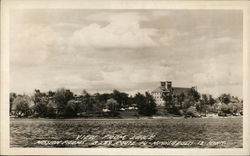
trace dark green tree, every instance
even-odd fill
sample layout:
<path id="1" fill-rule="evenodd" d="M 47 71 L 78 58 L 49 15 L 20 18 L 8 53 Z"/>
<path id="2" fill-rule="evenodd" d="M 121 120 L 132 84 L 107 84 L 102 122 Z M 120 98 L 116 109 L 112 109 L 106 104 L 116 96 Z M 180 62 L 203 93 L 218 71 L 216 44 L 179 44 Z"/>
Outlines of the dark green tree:
<path id="1" fill-rule="evenodd" d="M 101 115 L 103 112 L 102 111 L 105 107 L 107 99 L 106 101 L 106 99 L 102 99 L 102 94 L 97 93 L 95 94 L 94 95 L 94 99 L 93 110 L 97 113 Z"/>
<path id="2" fill-rule="evenodd" d="M 73 99 L 74 99 L 74 97 L 73 93 L 69 90 L 62 88 L 60 89 L 58 89 L 55 93 L 54 97 L 56 105 L 57 105 L 58 113 L 59 116 L 63 116 L 68 102 L 69 101 Z"/>
<path id="3" fill-rule="evenodd" d="M 146 97 L 146 104 L 145 115 L 150 116 L 154 115 L 157 111 L 156 106 L 156 105 L 155 101 L 153 97 L 150 93 L 147 92 L 145 93 Z"/>
<path id="4" fill-rule="evenodd" d="M 124 107 L 128 105 L 129 101 L 129 97 L 127 93 L 121 92 L 117 90 L 114 90 L 112 94 L 111 95 L 112 98 L 116 100 L 118 104 L 118 108 L 121 109 L 119 108 Z"/>
<path id="5" fill-rule="evenodd" d="M 185 99 L 185 94 L 182 92 L 181 94 L 177 96 L 177 100 L 180 106 L 180 109 L 184 108 L 183 107 L 183 103 Z"/>
<path id="6" fill-rule="evenodd" d="M 32 101 L 33 99 L 35 105 L 34 106 L 34 110 L 37 116 L 42 117 L 46 117 L 47 115 L 47 106 L 49 102 L 49 97 L 44 93 L 40 92 L 40 90 L 35 90 L 35 92 L 32 98 Z"/>
<path id="7" fill-rule="evenodd" d="M 56 117 L 56 111 L 52 104 L 49 103 L 47 108 L 47 112 L 46 117 L 52 118 Z"/>
<path id="8" fill-rule="evenodd" d="M 174 98 L 171 93 L 167 92 L 163 92 L 162 95 L 162 97 L 165 102 L 165 108 L 168 110 L 172 109 L 174 106 Z"/>
<path id="9" fill-rule="evenodd" d="M 188 109 L 189 107 L 194 106 L 196 105 L 196 107 L 199 109 L 203 109 L 200 107 L 203 107 L 199 104 L 200 100 L 200 95 L 198 91 L 193 87 L 192 87 L 185 96 L 184 100 L 183 101 L 183 107 L 184 111 Z M 196 104 L 200 105 L 201 106 L 197 106 L 198 105 Z"/>
<path id="10" fill-rule="evenodd" d="M 178 106 L 177 108 L 177 103 L 180 103 L 181 102 L 181 107 L 185 106 L 184 99 L 185 96 L 181 95 L 183 96 L 180 96 L 178 100 L 178 96 L 172 95 L 171 93 L 167 92 L 166 92 L 162 94 L 162 97 L 165 102 L 165 111 L 166 111 L 171 114 L 181 115 L 180 114 Z M 179 99 L 180 101 L 178 101 Z"/>
<path id="11" fill-rule="evenodd" d="M 200 99 L 200 95 L 198 91 L 193 87 L 189 90 L 188 95 L 189 96 L 191 96 L 188 98 L 193 98 L 191 99 L 195 102 L 198 102 Z"/>
<path id="12" fill-rule="evenodd" d="M 223 94 L 218 97 L 218 98 L 221 103 L 228 104 L 230 102 L 231 96 L 230 94 Z"/>
<path id="13" fill-rule="evenodd" d="M 73 100 L 69 100 L 67 103 L 67 105 L 64 112 L 64 117 L 71 118 L 72 117 L 76 117 L 78 112 L 79 112 L 79 103 L 77 101 Z"/>
<path id="14" fill-rule="evenodd" d="M 138 108 L 138 112 L 140 115 L 151 116 L 155 114 L 157 110 L 156 108 L 156 104 L 154 98 L 147 92 L 146 91 L 145 95 L 141 94 L 142 93 L 137 93 L 134 98 L 134 102 L 137 104 Z"/>
<path id="15" fill-rule="evenodd" d="M 211 106 L 215 104 L 216 102 L 216 100 L 211 96 L 213 95 L 209 95 L 208 100 L 209 105 L 211 105 Z"/>
<path id="16" fill-rule="evenodd" d="M 80 106 L 79 104 L 80 113 L 83 113 L 87 115 L 88 117 L 89 115 L 89 114 L 94 112 L 94 109 L 95 97 L 91 96 L 86 90 L 83 90 L 80 100 Z"/>
<path id="17" fill-rule="evenodd" d="M 183 104 L 183 109 L 188 109 L 190 107 L 195 105 L 195 103 L 193 99 L 194 98 L 192 98 L 189 96 L 187 96 L 184 101 Z"/>

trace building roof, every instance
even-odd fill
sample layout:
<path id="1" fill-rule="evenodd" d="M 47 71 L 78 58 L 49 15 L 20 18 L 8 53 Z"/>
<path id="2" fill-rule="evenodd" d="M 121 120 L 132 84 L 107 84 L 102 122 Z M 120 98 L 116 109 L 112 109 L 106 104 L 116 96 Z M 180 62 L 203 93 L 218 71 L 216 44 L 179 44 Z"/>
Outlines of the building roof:
<path id="1" fill-rule="evenodd" d="M 157 87 L 154 91 L 153 89 L 152 93 L 156 93 L 169 92 L 169 90 L 164 86 L 161 86 Z"/>
<path id="2" fill-rule="evenodd" d="M 173 94 L 178 95 L 182 94 L 183 92 L 186 96 L 188 93 L 191 89 L 191 88 L 176 87 L 172 87 Z M 161 86 L 157 87 L 154 91 L 153 89 L 152 93 L 159 93 L 166 92 L 170 92 L 167 88 L 163 86 Z"/>
<path id="3" fill-rule="evenodd" d="M 178 95 L 182 94 L 183 92 L 186 96 L 188 93 L 191 89 L 192 88 L 190 88 L 176 87 L 174 87 L 172 88 L 173 94 Z"/>

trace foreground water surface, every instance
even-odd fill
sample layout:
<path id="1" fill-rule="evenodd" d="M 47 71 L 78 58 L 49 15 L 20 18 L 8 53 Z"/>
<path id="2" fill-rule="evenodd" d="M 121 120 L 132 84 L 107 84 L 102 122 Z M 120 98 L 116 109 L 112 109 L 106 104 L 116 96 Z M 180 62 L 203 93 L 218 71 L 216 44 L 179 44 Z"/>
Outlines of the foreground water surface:
<path id="1" fill-rule="evenodd" d="M 112 148 L 129 148 L 133 147 L 146 148 L 242 148 L 242 136 L 243 132 L 242 123 L 242 117 L 238 117 L 236 118 L 192 118 L 187 119 L 181 118 L 147 119 L 22 119 L 14 118 L 10 119 L 10 147 L 66 147 L 89 148 L 103 147 Z"/>

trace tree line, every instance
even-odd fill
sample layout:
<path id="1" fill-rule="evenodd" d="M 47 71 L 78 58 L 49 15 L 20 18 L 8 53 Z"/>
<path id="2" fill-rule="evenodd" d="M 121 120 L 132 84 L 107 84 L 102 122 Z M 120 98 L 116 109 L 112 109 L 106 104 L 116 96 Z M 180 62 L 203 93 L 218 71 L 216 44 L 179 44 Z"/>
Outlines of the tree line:
<path id="1" fill-rule="evenodd" d="M 213 98 L 213 96 L 208 94 L 201 94 L 196 90 L 192 87 L 189 92 L 186 94 L 182 93 L 179 95 L 163 94 L 163 98 L 165 102 L 165 112 L 162 113 L 171 113 L 176 115 L 197 116 L 201 114 L 205 116 L 209 113 L 212 113 L 220 115 L 218 116 L 237 115 L 243 115 L 243 100 L 240 100 L 238 97 L 227 94 L 224 93 L 217 97 L 218 98 Z"/>
<path id="2" fill-rule="evenodd" d="M 119 116 L 119 111 L 127 109 L 137 110 L 135 111 L 139 113 L 137 115 L 150 116 L 156 113 L 156 104 L 152 96 L 147 92 L 144 94 L 138 93 L 134 96 L 130 96 L 126 93 L 115 90 L 111 93 L 107 93 L 99 94 L 101 93 L 90 94 L 84 89 L 80 95 L 73 94 L 73 92 L 67 89 L 62 88 L 55 91 L 41 92 L 40 90 L 36 90 L 32 96 L 25 95 L 18 95 L 15 93 L 10 93 L 10 115 L 20 117 L 26 117 L 30 116 L 39 117 L 48 117 L 50 118 L 61 117 L 65 118 L 83 116 L 83 117 L 96 116 L 109 116 L 114 117 Z"/>
<path id="3" fill-rule="evenodd" d="M 111 93 L 100 93 L 90 94 L 84 89 L 80 95 L 77 95 L 68 89 L 60 88 L 55 91 L 41 92 L 37 88 L 31 96 L 23 94 L 10 93 L 10 115 L 18 117 L 37 117 L 60 118 L 85 117 L 119 117 L 120 112 L 130 110 L 136 112 L 136 116 L 169 115 L 187 115 L 194 116 L 198 114 L 216 113 L 223 116 L 230 114 L 235 115 L 243 112 L 243 101 L 229 94 L 223 94 L 216 98 L 213 98 L 212 95 L 202 94 L 198 93 L 193 87 L 187 94 L 182 93 L 179 95 L 174 95 L 167 93 L 162 95 L 162 97 L 165 102 L 165 106 L 161 107 L 157 106 L 153 97 L 150 93 L 146 92 L 144 94 L 138 93 L 133 96 L 126 93 L 115 90 Z"/>

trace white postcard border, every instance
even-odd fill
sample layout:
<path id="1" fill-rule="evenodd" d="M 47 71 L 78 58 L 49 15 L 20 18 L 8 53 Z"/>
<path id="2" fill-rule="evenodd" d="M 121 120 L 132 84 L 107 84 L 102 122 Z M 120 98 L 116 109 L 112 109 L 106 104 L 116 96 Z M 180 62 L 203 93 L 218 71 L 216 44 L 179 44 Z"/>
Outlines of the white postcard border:
<path id="1" fill-rule="evenodd" d="M 91 1 L 83 0 L 76 0 L 72 1 L 66 0 L 3 0 L 1 3 L 1 77 L 1 140 L 0 148 L 1 154 L 6 154 L 19 155 L 23 154 L 30 155 L 47 155 L 86 155 L 147 155 L 207 155 L 250 155 L 249 136 L 250 133 L 249 128 L 249 101 L 249 69 L 250 65 L 249 60 L 250 57 L 249 52 L 249 44 L 250 42 L 249 37 L 250 5 L 249 1 L 161 1 L 139 0 L 95 0 Z M 120 148 L 9 148 L 9 89 L 9 23 L 9 13 L 10 9 L 32 9 L 40 9 L 44 8 L 49 9 L 222 9 L 235 9 L 243 11 L 243 66 L 243 97 L 244 101 L 243 130 L 243 148 L 218 149 L 178 148 L 175 149 L 171 148 L 170 149 L 128 148 L 124 149 Z"/>

